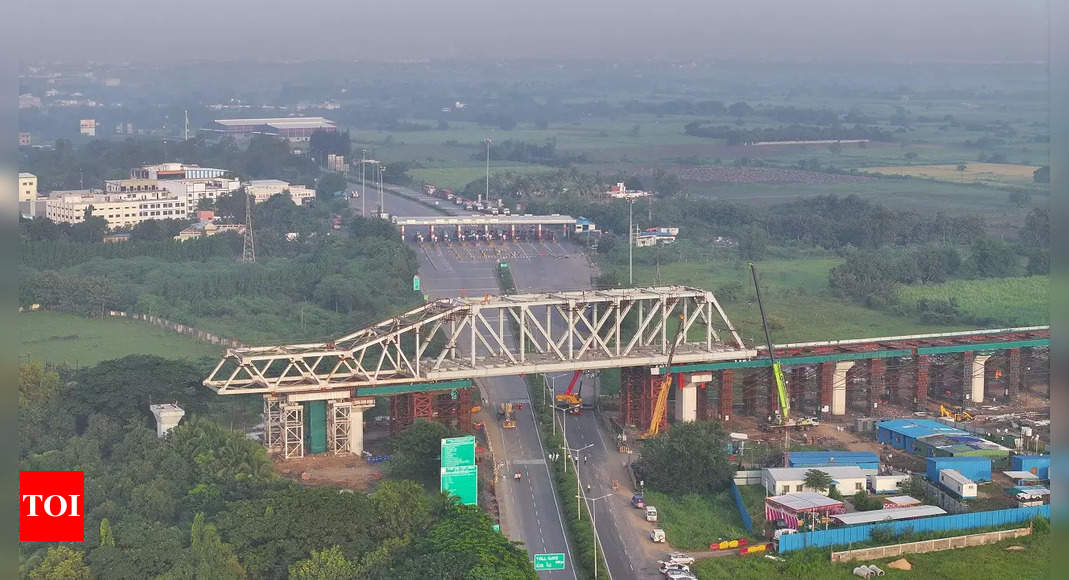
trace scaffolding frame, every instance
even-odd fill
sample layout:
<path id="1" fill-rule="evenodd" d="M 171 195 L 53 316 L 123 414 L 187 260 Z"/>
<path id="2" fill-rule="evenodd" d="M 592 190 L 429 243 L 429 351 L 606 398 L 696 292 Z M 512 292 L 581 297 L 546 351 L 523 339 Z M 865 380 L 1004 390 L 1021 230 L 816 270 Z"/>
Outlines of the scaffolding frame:
<path id="1" fill-rule="evenodd" d="M 283 450 L 283 439 L 282 410 L 284 403 L 280 397 L 273 395 L 264 395 L 264 443 L 266 448 L 271 452 L 278 452 Z"/>
<path id="2" fill-rule="evenodd" d="M 303 406 L 298 403 L 286 403 L 282 408 L 283 438 L 283 454 L 286 459 L 304 457 L 304 437 Z"/>
<path id="3" fill-rule="evenodd" d="M 336 455 L 350 453 L 352 401 L 332 400 L 328 402 L 328 450 Z"/>

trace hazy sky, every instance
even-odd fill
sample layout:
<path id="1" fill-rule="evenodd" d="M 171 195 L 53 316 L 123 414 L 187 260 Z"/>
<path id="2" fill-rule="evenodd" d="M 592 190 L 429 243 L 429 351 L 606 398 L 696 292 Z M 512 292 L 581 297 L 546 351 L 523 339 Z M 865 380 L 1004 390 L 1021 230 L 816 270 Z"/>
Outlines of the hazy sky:
<path id="1" fill-rule="evenodd" d="M 24 17 L 20 24 L 22 60 L 83 59 L 122 61 L 216 59 L 293 59 L 334 58 L 363 60 L 521 58 L 804 60 L 812 59 L 920 61 L 1047 60 L 1047 0 L 537 0 L 252 0 L 21 0 Z"/>

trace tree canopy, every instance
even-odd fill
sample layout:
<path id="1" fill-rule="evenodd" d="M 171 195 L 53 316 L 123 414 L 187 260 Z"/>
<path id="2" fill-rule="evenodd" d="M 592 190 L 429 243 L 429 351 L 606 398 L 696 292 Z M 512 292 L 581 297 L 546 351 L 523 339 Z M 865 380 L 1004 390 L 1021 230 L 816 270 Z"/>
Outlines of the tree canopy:
<path id="1" fill-rule="evenodd" d="M 669 430 L 644 443 L 638 467 L 646 484 L 653 489 L 673 494 L 706 493 L 721 491 L 727 486 L 734 469 L 728 458 L 728 439 L 719 422 L 689 422 L 675 425 Z"/>

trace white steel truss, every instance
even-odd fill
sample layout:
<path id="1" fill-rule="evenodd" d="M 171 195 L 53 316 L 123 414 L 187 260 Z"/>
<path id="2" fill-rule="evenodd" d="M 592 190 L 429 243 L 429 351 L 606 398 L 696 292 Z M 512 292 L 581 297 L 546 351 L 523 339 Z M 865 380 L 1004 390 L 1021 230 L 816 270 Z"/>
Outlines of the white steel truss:
<path id="1" fill-rule="evenodd" d="M 284 457 L 287 459 L 304 456 L 304 441 L 303 406 L 300 404 L 287 403 L 282 406 L 282 412 Z"/>
<path id="2" fill-rule="evenodd" d="M 328 426 L 328 450 L 336 454 L 348 453 L 350 449 L 350 433 L 351 425 L 350 418 L 352 406 L 351 401 L 342 401 L 332 400 L 328 402 L 329 410 L 328 416 L 330 422 Z"/>
<path id="3" fill-rule="evenodd" d="M 282 413 L 283 400 L 280 397 L 272 395 L 264 395 L 264 443 L 269 451 L 283 451 L 283 436 Z"/>
<path id="4" fill-rule="evenodd" d="M 711 291 L 679 286 L 629 289 L 621 289 L 441 299 L 330 342 L 229 349 L 203 384 L 221 394 L 300 392 L 585 369 L 664 365 L 676 324 L 685 326 L 675 354 L 675 363 L 751 359 L 757 352 L 746 347 Z"/>

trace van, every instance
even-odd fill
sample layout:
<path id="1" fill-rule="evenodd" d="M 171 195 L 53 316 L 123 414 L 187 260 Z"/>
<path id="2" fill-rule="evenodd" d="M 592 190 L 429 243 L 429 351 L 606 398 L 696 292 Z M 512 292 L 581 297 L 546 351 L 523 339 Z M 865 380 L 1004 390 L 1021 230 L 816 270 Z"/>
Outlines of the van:
<path id="1" fill-rule="evenodd" d="M 660 528 L 656 528 L 651 531 L 649 535 L 652 542 L 658 543 L 662 543 L 666 542 L 666 536 L 664 530 Z"/>
<path id="2" fill-rule="evenodd" d="M 647 505 L 645 508 L 645 517 L 648 522 L 656 522 L 658 518 L 657 508 L 653 506 Z"/>

